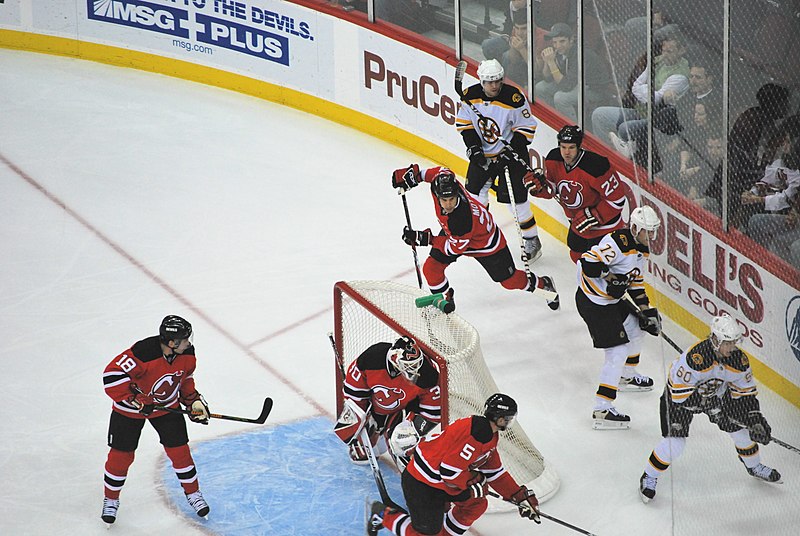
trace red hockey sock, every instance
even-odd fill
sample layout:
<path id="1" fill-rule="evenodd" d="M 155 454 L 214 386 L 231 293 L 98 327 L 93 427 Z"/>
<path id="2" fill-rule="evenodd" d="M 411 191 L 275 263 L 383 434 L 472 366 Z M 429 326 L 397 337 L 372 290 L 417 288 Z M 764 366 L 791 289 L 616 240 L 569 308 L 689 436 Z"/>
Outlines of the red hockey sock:
<path id="1" fill-rule="evenodd" d="M 126 452 L 111 448 L 109 452 L 105 466 L 104 481 L 104 494 L 106 498 L 113 499 L 118 499 L 122 488 L 125 482 L 129 468 L 134 460 L 134 452 Z"/>
<path id="2" fill-rule="evenodd" d="M 516 270 L 512 276 L 501 282 L 501 285 L 505 288 L 511 290 L 525 290 L 528 285 L 528 279 L 526 274 L 521 270 Z"/>
<path id="3" fill-rule="evenodd" d="M 177 447 L 165 447 L 165 452 L 171 461 L 177 477 L 186 495 L 196 492 L 200 488 L 194 463 L 188 444 Z"/>

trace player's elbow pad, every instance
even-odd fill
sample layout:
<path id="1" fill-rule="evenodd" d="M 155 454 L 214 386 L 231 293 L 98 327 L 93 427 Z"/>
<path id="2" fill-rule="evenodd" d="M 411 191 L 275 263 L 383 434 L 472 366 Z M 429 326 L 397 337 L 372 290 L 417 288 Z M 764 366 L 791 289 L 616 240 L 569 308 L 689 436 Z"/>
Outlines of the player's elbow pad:
<path id="1" fill-rule="evenodd" d="M 581 258 L 580 260 L 583 273 L 587 276 L 592 278 L 596 278 L 601 277 L 604 273 L 608 273 L 609 269 L 605 263 L 599 262 L 591 261 Z"/>

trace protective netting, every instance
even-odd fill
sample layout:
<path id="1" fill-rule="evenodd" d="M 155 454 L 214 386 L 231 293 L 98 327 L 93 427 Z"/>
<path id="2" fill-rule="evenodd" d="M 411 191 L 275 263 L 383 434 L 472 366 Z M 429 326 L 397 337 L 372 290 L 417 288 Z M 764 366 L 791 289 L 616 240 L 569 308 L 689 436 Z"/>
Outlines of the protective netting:
<path id="1" fill-rule="evenodd" d="M 443 411 L 449 423 L 466 416 L 482 413 L 485 400 L 492 394 L 500 391 L 487 367 L 482 355 L 479 336 L 475 328 L 455 313 L 447 315 L 432 306 L 417 308 L 414 299 L 426 295 L 423 291 L 409 286 L 385 281 L 352 281 L 335 285 L 335 309 L 337 340 L 345 368 L 370 345 L 380 341 L 393 342 L 399 335 L 409 335 L 417 341 L 428 355 L 434 356 L 441 369 L 440 385 L 443 395 Z M 508 430 L 500 435 L 499 451 L 505 466 L 516 480 L 534 490 L 541 501 L 548 498 L 557 491 L 560 483 L 557 473 L 536 448 L 520 425 L 515 421 Z"/>

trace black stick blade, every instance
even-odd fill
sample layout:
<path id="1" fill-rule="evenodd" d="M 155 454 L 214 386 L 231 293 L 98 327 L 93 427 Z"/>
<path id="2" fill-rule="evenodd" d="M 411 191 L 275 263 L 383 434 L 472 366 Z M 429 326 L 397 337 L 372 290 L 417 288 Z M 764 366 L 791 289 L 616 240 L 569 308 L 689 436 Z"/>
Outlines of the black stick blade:
<path id="1" fill-rule="evenodd" d="M 273 405 L 273 401 L 269 396 L 264 400 L 264 404 L 260 416 L 254 421 L 258 424 L 262 424 L 265 423 L 272 409 Z"/>

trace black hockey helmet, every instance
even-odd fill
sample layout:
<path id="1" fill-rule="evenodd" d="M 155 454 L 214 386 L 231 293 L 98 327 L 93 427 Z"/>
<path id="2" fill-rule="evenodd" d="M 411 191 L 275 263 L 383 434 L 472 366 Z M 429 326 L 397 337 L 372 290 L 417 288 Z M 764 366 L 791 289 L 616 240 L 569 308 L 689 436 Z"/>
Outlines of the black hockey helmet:
<path id="1" fill-rule="evenodd" d="M 581 146 L 584 135 L 579 126 L 575 125 L 566 125 L 560 129 L 557 135 L 557 139 L 559 143 L 575 143 L 579 147 Z"/>
<path id="2" fill-rule="evenodd" d="M 484 416 L 494 423 L 498 418 L 503 417 L 509 420 L 517 415 L 518 409 L 517 403 L 509 396 L 501 393 L 495 393 L 486 400 L 484 407 Z"/>
<path id="3" fill-rule="evenodd" d="M 448 198 L 457 196 L 460 190 L 454 173 L 447 168 L 442 168 L 434 179 L 431 187 L 434 194 L 440 198 Z"/>
<path id="4" fill-rule="evenodd" d="M 192 333 L 192 326 L 188 321 L 177 315 L 168 315 L 162 320 L 159 331 L 160 339 L 163 343 L 173 340 L 187 339 L 191 337 Z"/>

